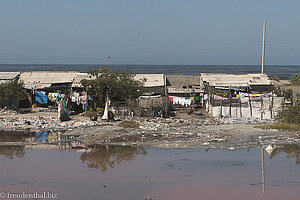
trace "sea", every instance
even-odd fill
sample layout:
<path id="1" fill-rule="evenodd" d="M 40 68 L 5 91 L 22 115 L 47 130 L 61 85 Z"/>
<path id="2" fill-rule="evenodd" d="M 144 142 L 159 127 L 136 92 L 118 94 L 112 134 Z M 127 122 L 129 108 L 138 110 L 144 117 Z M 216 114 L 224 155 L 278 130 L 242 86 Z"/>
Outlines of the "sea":
<path id="1" fill-rule="evenodd" d="M 0 64 L 0 72 L 33 71 L 71 71 L 88 72 L 93 69 L 99 68 L 103 66 L 107 66 L 110 69 L 123 71 L 128 70 L 133 73 L 141 74 L 144 73 L 149 73 L 153 74 L 155 73 L 172 74 L 193 75 L 197 75 L 201 73 L 227 73 L 238 74 L 257 73 L 261 73 L 261 67 L 257 65 L 132 65 L 120 64 L 118 65 L 106 64 L 45 64 Z M 281 65 L 267 65 L 264 70 L 267 75 L 272 76 L 277 76 L 281 79 L 289 79 L 290 76 L 296 73 L 300 73 L 300 66 L 293 66 L 289 65 L 285 66 Z"/>

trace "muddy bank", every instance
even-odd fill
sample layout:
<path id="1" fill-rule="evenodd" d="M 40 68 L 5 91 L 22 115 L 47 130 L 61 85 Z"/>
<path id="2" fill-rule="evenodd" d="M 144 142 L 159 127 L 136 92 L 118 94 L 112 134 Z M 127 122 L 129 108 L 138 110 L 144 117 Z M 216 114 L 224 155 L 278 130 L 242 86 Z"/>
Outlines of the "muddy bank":
<path id="1" fill-rule="evenodd" d="M 212 119 L 208 118 L 202 119 L 191 118 L 187 119 L 179 119 L 171 118 L 163 119 L 159 118 L 155 119 L 139 118 L 130 119 L 139 123 L 138 129 L 118 127 L 119 122 L 112 122 L 90 121 L 87 117 L 79 116 L 72 116 L 72 120 L 65 122 L 60 122 L 57 118 L 56 113 L 43 112 L 39 113 L 17 114 L 0 117 L 0 144 L 3 145 L 37 144 L 41 143 L 54 144 L 62 142 L 79 142 L 84 145 L 103 144 L 130 146 L 144 146 L 164 148 L 223 148 L 227 149 L 236 148 L 244 148 L 272 144 L 276 145 L 287 144 L 299 144 L 300 139 L 295 132 L 288 132 L 273 130 L 264 130 L 253 127 L 258 124 L 272 123 L 272 121 L 261 120 L 257 119 L 241 119 L 237 118 L 217 119 Z M 32 135 L 24 140 L 17 140 L 16 137 L 9 137 L 12 139 L 7 139 L 8 135 L 14 136 L 13 132 L 18 132 L 23 134 L 27 133 Z M 40 134 L 47 131 L 44 140 L 36 139 L 37 134 Z"/>
<path id="2" fill-rule="evenodd" d="M 149 123 L 142 123 L 139 129 L 125 128 L 116 126 L 115 124 L 110 124 L 98 126 L 91 128 L 81 128 L 68 131 L 65 133 L 71 136 L 75 136 L 86 144 L 105 144 L 137 146 L 144 146 L 164 148 L 226 148 L 224 149 L 253 147 L 271 144 L 277 145 L 286 144 L 299 144 L 300 138 L 296 136 L 296 132 L 285 132 L 274 130 L 265 130 L 254 128 L 254 124 L 226 124 L 214 125 L 192 124 L 187 122 L 183 123 L 169 123 L 165 122 L 154 126 L 149 125 Z"/>
<path id="3" fill-rule="evenodd" d="M 74 115 L 71 120 L 62 122 L 58 120 L 56 112 L 31 112 L 33 113 L 21 114 L 16 113 L 4 115 L 0 115 L 0 131 L 12 131 L 29 132 L 33 132 L 46 130 L 49 131 L 65 131 L 71 128 L 84 127 L 89 127 L 98 125 L 103 123 L 95 121 L 91 121 L 88 117 L 78 115 Z"/>

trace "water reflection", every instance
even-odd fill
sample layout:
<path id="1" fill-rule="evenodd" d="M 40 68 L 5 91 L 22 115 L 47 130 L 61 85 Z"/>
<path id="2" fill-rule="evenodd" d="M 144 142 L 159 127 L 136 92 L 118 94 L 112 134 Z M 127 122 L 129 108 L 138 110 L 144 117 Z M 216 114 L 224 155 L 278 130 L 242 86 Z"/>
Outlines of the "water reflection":
<path id="1" fill-rule="evenodd" d="M 0 146 L 0 155 L 5 157 L 9 159 L 19 158 L 23 158 L 25 154 L 24 147 L 24 146 L 8 145 L 6 146 Z"/>
<path id="2" fill-rule="evenodd" d="M 80 157 L 81 161 L 87 165 L 87 167 L 92 168 L 99 169 L 103 172 L 107 171 L 108 168 L 113 168 L 117 165 L 118 165 L 122 162 L 127 161 L 125 162 L 130 162 L 136 159 L 137 155 L 142 154 L 142 155 L 146 155 L 147 153 L 145 149 L 140 147 L 122 146 L 111 146 L 105 145 L 107 146 L 99 145 L 95 145 L 93 146 L 89 146 L 90 151 L 86 152 L 83 153 Z"/>
<path id="3" fill-rule="evenodd" d="M 282 145 L 282 147 L 274 149 L 270 156 L 270 159 L 274 158 L 274 157 L 283 152 L 284 153 L 288 154 L 287 155 L 286 157 L 290 159 L 294 159 L 296 160 L 296 164 L 299 165 L 300 163 L 300 145 L 294 144 L 284 144 L 286 145 Z"/>
<path id="4" fill-rule="evenodd" d="M 33 134 L 31 133 L 20 132 L 4 131 L 0 131 L 0 142 L 24 142 L 31 141 L 33 136 Z"/>

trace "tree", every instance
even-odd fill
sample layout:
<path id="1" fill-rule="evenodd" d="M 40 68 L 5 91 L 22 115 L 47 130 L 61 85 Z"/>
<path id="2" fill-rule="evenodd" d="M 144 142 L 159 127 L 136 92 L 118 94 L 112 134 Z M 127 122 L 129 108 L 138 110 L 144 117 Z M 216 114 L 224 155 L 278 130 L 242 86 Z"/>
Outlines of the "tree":
<path id="1" fill-rule="evenodd" d="M 294 85 L 300 85 L 300 74 L 295 74 L 291 76 L 290 81 L 291 79 L 291 84 Z"/>
<path id="2" fill-rule="evenodd" d="M 280 82 L 280 81 L 279 77 L 278 77 L 274 75 L 272 76 L 270 76 L 269 79 L 272 80 L 279 82 Z"/>
<path id="3" fill-rule="evenodd" d="M 290 106 L 286 109 L 278 113 L 277 119 L 281 122 L 289 123 L 300 124 L 300 104 L 296 103 L 295 105 L 291 106 Z"/>
<path id="4" fill-rule="evenodd" d="M 23 158 L 25 154 L 24 147 L 25 146 L 13 145 L 1 145 L 0 148 L 0 156 L 3 156 L 9 159 L 19 158 Z"/>
<path id="5" fill-rule="evenodd" d="M 89 72 L 88 73 L 96 79 L 88 80 L 85 79 L 80 82 L 86 88 L 88 88 L 88 94 L 96 97 L 95 102 L 98 106 L 103 108 L 105 104 L 105 98 L 107 93 L 112 101 L 121 101 L 125 100 L 138 98 L 142 94 L 142 90 L 144 82 L 143 80 L 139 81 L 134 79 L 134 75 L 129 71 L 122 72 L 120 71 L 110 70 L 105 66 L 99 69 L 95 69 Z"/>
<path id="6" fill-rule="evenodd" d="M 1 90 L 0 97 L 0 107 L 4 108 L 3 107 L 10 101 L 8 100 L 15 99 L 22 100 L 26 98 L 26 95 L 25 90 L 23 86 L 23 83 L 19 83 L 14 81 L 10 81 L 0 84 L 0 92 Z"/>
<path id="7" fill-rule="evenodd" d="M 113 168 L 123 162 L 128 162 L 128 163 L 136 159 L 137 155 L 145 155 L 148 153 L 142 147 L 138 148 L 139 147 L 123 146 L 113 146 L 94 145 L 88 147 L 91 148 L 91 151 L 82 153 L 80 157 L 81 161 L 86 164 L 89 168 L 99 169 L 103 172 L 107 171 L 108 168 Z"/>

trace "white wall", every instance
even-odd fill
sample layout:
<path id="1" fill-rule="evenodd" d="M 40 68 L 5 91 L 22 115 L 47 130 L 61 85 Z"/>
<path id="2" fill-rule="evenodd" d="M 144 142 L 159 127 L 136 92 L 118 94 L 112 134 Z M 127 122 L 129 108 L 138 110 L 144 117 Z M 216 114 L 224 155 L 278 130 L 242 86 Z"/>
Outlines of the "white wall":
<path id="1" fill-rule="evenodd" d="M 240 107 L 231 107 L 231 116 L 230 113 L 230 107 L 228 106 L 216 106 L 214 107 L 211 105 L 206 104 L 206 108 L 208 112 L 211 116 L 215 118 L 225 117 L 241 117 L 241 111 L 242 113 L 242 118 L 250 118 L 269 119 L 274 118 L 278 112 L 278 111 L 282 109 L 283 101 L 283 97 L 274 97 L 273 102 L 271 97 L 264 97 L 262 102 L 260 98 L 259 98 L 255 100 L 251 98 L 251 106 L 250 108 L 249 100 L 244 99 L 241 101 L 245 103 L 243 105 L 240 109 Z M 252 110 L 252 114 L 251 116 L 251 112 Z"/>

